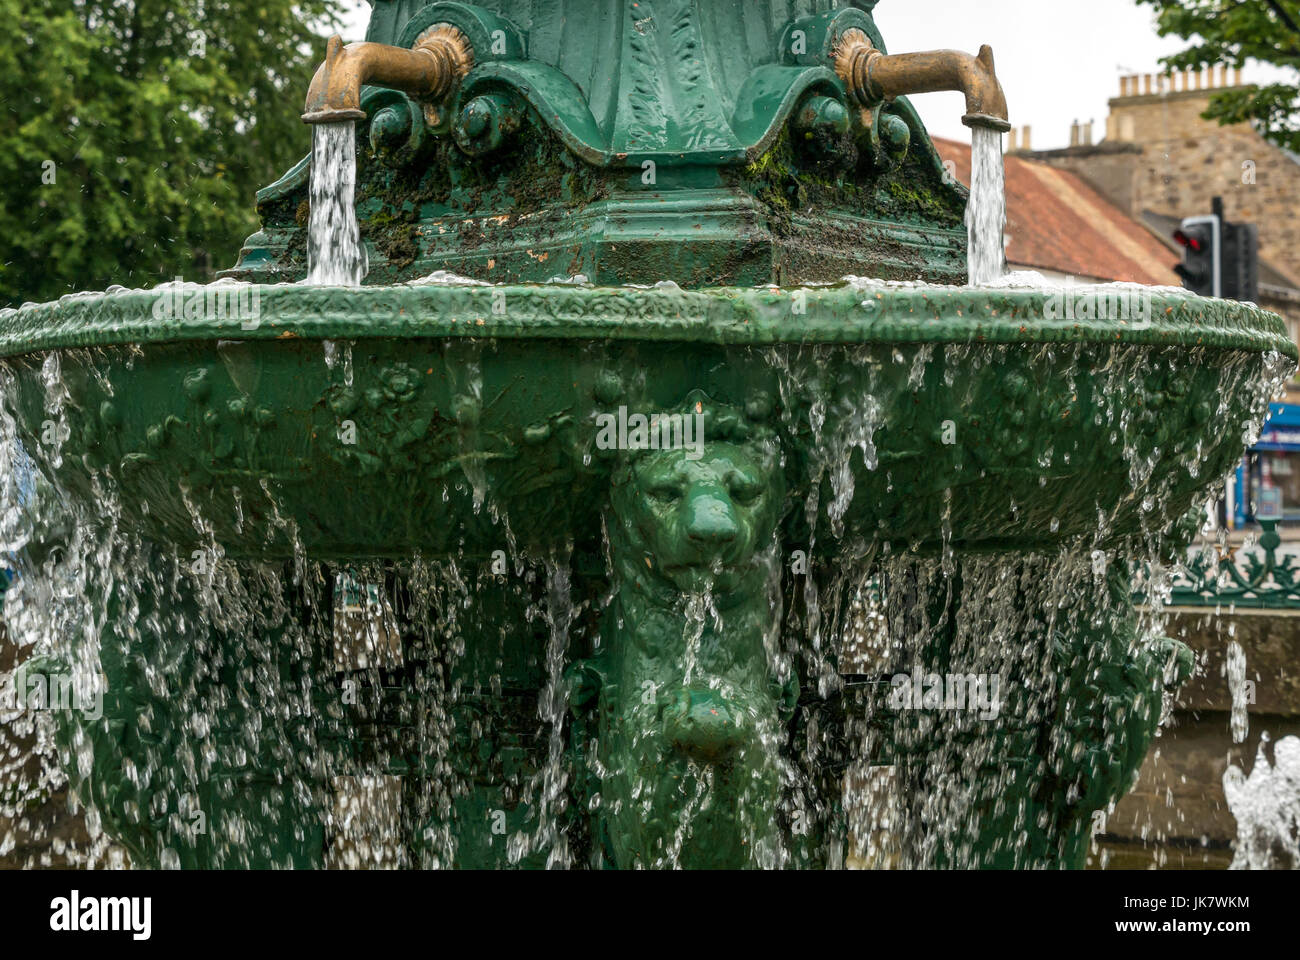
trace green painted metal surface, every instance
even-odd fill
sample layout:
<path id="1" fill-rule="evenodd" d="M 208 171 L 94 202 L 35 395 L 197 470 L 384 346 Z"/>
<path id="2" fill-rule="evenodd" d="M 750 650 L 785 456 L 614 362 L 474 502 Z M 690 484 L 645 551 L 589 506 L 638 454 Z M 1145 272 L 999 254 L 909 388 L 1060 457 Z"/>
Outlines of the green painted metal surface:
<path id="1" fill-rule="evenodd" d="M 1263 371 L 1260 349 L 1295 354 L 1276 317 L 1254 309 L 1167 293 L 1152 304 L 1163 320 L 1131 333 L 1113 322 L 1043 324 L 1044 294 L 843 287 L 793 291 L 429 286 L 343 290 L 283 286 L 262 290 L 258 329 L 245 331 L 240 320 L 160 323 L 154 317 L 157 294 L 113 294 L 18 312 L 0 333 L 0 352 L 63 347 L 60 369 L 69 389 L 65 482 L 89 496 L 93 473 L 103 471 L 123 490 L 134 528 L 178 545 L 199 542 L 185 499 L 199 497 L 226 552 L 288 555 L 292 545 L 256 498 L 235 499 L 264 481 L 292 494 L 283 502 L 302 546 L 319 556 L 398 556 L 414 550 L 495 549 L 501 537 L 491 517 L 475 508 L 488 493 L 513 515 L 513 535 L 526 547 L 546 550 L 598 527 L 601 492 L 608 489 L 613 451 L 599 449 L 598 415 L 670 410 L 698 389 L 709 403 L 783 419 L 807 475 L 852 451 L 832 449 L 871 410 L 880 469 L 854 464 L 856 496 L 841 521 L 855 533 L 905 544 L 938 539 L 943 490 L 962 490 L 949 521 L 952 542 L 978 550 L 1003 544 L 1062 543 L 1093 529 L 1097 509 L 1115 512 L 1112 539 L 1140 529 L 1138 504 L 1126 503 L 1130 463 L 1160 449 L 1160 489 L 1191 504 L 1205 474 L 1220 475 L 1239 453 L 1236 436 L 1203 437 L 1229 369 L 1248 363 Z M 44 422 L 43 352 L 11 357 L 24 422 Z M 340 343 L 350 362 L 327 365 L 323 340 Z M 820 436 L 810 433 L 805 410 L 827 406 Z M 1124 412 L 1128 439 L 1111 439 Z M 1008 497 L 1024 505 L 1017 517 L 1007 516 Z"/>
<path id="2" fill-rule="evenodd" d="M 856 27 L 883 45 L 865 3 L 836 9 L 826 0 L 794 3 L 675 0 L 612 4 L 599 0 L 566 0 L 562 3 L 378 4 L 369 37 L 409 47 L 427 26 L 454 22 L 474 44 L 475 65 L 445 110 L 447 130 L 428 127 L 421 110 L 403 94 L 371 87 L 361 102 L 369 117 L 358 125 L 358 210 L 375 283 L 405 281 L 440 269 L 495 282 L 523 282 L 582 275 L 599 284 L 652 283 L 669 277 L 687 288 L 838 279 L 847 275 L 960 282 L 965 276 L 964 188 L 947 175 L 912 106 L 903 97 L 864 113 L 851 103 L 829 57 L 838 35 Z M 306 274 L 307 161 L 257 197 L 264 229 L 249 239 L 229 277 L 251 280 L 299 280 Z"/>

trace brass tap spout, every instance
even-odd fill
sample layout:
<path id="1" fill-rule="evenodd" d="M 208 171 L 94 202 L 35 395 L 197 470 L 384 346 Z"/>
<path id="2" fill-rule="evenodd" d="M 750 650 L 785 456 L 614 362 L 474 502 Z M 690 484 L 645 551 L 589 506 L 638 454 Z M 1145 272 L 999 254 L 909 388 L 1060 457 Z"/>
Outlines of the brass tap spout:
<path id="1" fill-rule="evenodd" d="M 969 126 L 982 126 L 1001 131 L 1010 130 L 1006 99 L 995 72 L 992 49 L 987 45 L 982 46 L 978 57 L 956 51 L 940 51 L 893 55 L 886 55 L 874 46 L 863 31 L 855 29 L 844 32 L 835 54 L 836 70 L 859 105 L 866 108 L 901 95 L 938 91 L 961 91 L 966 96 L 966 112 L 962 122 Z"/>
<path id="2" fill-rule="evenodd" d="M 472 66 L 473 50 L 466 37 L 454 26 L 442 25 L 429 29 L 411 49 L 370 42 L 359 42 L 344 46 L 341 37 L 335 35 L 328 41 L 326 59 L 315 74 L 307 95 L 303 121 L 310 124 L 354 121 L 366 118 L 360 104 L 362 85 L 372 84 L 400 90 L 421 101 L 438 101 L 445 98 Z"/>

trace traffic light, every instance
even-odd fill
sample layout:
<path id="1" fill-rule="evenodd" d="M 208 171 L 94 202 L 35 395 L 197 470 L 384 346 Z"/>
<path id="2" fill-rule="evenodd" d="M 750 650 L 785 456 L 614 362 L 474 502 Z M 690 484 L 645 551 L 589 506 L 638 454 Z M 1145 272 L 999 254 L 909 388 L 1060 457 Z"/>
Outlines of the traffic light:
<path id="1" fill-rule="evenodd" d="M 1258 242 L 1258 227 L 1253 224 L 1225 224 L 1223 238 L 1222 271 L 1222 296 L 1227 299 L 1257 303 L 1259 294 Z"/>
<path id="2" fill-rule="evenodd" d="M 1174 239 L 1184 248 L 1184 262 L 1173 269 L 1182 278 L 1184 287 L 1190 291 L 1201 296 L 1222 297 L 1221 245 L 1222 233 L 1222 222 L 1218 214 L 1185 218 L 1174 235 Z"/>
<path id="3" fill-rule="evenodd" d="M 1259 286 L 1258 231 L 1257 225 L 1229 223 L 1225 218 L 1222 197 L 1215 197 L 1213 203 L 1213 213 L 1209 215 L 1185 218 L 1173 237 L 1184 249 L 1184 262 L 1174 268 L 1188 290 L 1199 295 L 1257 303 Z"/>

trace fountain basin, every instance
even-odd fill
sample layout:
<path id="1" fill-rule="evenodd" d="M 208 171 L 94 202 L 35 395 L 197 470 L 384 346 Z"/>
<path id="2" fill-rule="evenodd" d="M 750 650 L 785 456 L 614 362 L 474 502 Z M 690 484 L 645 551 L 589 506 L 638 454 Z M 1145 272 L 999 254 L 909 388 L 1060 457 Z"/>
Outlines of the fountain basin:
<path id="1" fill-rule="evenodd" d="M 44 630 L 41 670 L 106 678 L 103 717 L 57 716 L 63 749 L 88 743 L 94 769 L 70 774 L 75 789 L 140 866 L 321 866 L 328 843 L 331 776 L 391 773 L 447 799 L 403 814 L 412 862 L 505 867 L 571 863 L 568 834 L 587 863 L 624 867 L 835 865 L 844 836 L 874 829 L 875 811 L 842 794 L 847 763 L 884 766 L 904 795 L 946 798 L 939 832 L 918 819 L 892 838 L 915 864 L 1009 867 L 1081 866 L 1092 813 L 1126 790 L 1156 727 L 1176 645 L 1154 642 L 1134 620 L 1129 573 L 1237 458 L 1296 353 L 1279 318 L 1251 306 L 1156 289 L 1137 320 L 1083 319 L 1048 289 L 943 287 L 859 281 L 794 289 L 417 284 L 395 287 L 215 286 L 85 295 L 0 314 L 0 397 L 58 504 L 25 551 L 29 570 L 82 579 L 82 603 L 57 605 L 70 624 Z M 372 678 L 362 700 L 339 655 L 324 572 L 363 565 L 396 611 L 406 680 Z M 893 709 L 889 676 L 950 672 L 1004 681 L 1008 699 L 999 710 L 932 715 Z M 864 668 L 844 667 L 848 610 L 871 576 L 885 584 L 890 639 Z M 664 414 L 702 420 L 702 443 L 665 453 L 633 450 L 623 420 Z M 223 825 L 209 836 L 189 830 L 194 809 Z M 1072 288 L 1075 306 L 1119 288 Z M 499 810 L 512 844 L 496 843 Z"/>
<path id="2" fill-rule="evenodd" d="M 600 513 L 619 451 L 599 444 L 601 416 L 665 413 L 691 403 L 721 418 L 724 431 L 772 426 L 780 438 L 794 503 L 816 496 L 816 538 L 932 549 L 945 540 L 963 550 L 1045 547 L 1091 534 L 1099 545 L 1170 522 L 1231 466 L 1266 400 L 1259 385 L 1297 351 L 1279 318 L 1253 307 L 1161 289 L 1151 294 L 1149 320 L 1056 319 L 1050 290 L 960 288 L 859 282 L 797 289 L 601 288 L 561 285 L 503 287 L 449 284 L 359 288 L 256 287 L 257 319 L 157 319 L 158 292 L 116 292 L 27 307 L 0 317 L 0 367 L 15 387 L 5 392 L 26 448 L 52 470 L 72 497 L 98 502 L 106 479 L 120 494 L 124 521 L 147 538 L 191 548 L 216 540 L 230 556 L 332 556 L 487 555 L 507 545 L 530 554 L 599 535 Z"/>

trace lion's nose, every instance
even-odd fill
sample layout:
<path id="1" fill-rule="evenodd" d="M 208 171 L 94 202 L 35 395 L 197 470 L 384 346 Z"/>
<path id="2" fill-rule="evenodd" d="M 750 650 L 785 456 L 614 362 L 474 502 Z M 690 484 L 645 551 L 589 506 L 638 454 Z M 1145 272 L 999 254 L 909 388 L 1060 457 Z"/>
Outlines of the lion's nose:
<path id="1" fill-rule="evenodd" d="M 686 505 L 688 514 L 686 528 L 687 536 L 697 543 L 713 545 L 729 543 L 735 540 L 739 531 L 734 509 L 721 490 L 698 489 L 691 492 Z"/>

